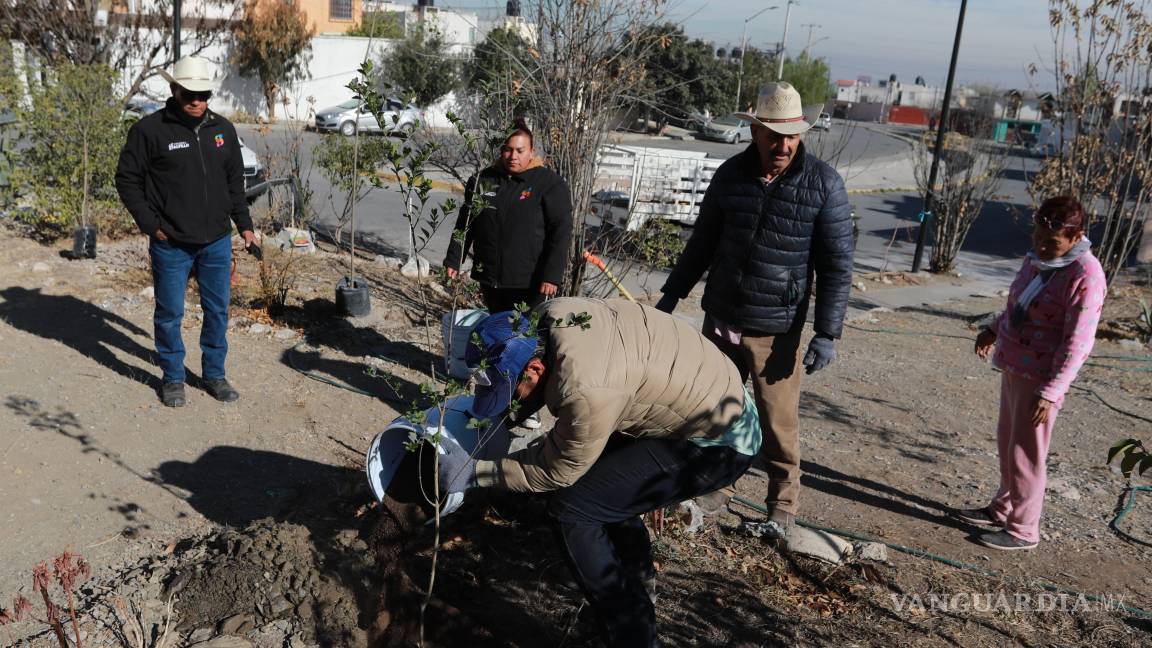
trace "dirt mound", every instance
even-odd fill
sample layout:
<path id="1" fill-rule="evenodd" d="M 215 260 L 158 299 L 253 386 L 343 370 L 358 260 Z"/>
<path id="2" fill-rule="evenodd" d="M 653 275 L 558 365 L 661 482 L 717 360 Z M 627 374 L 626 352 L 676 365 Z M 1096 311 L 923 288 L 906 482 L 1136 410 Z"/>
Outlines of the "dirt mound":
<path id="1" fill-rule="evenodd" d="M 319 551 L 309 527 L 265 518 L 242 529 L 223 529 L 205 536 L 188 538 L 168 546 L 163 555 L 145 558 L 108 578 L 86 585 L 81 592 L 90 601 L 81 626 L 94 645 L 135 645 L 141 637 L 151 646 L 167 634 L 171 645 L 195 645 L 218 637 L 231 642 L 225 645 L 273 647 L 338 646 L 355 648 L 368 646 L 367 634 L 361 627 L 361 606 L 379 590 L 367 545 L 353 532 L 338 534 L 338 544 L 344 551 Z"/>
<path id="2" fill-rule="evenodd" d="M 339 576 L 354 574 L 362 580 L 373 573 L 356 553 L 363 554 L 366 544 L 350 537 L 344 557 L 320 556 L 314 547 L 309 529 L 297 524 L 278 522 L 269 519 L 259 521 L 242 530 L 226 530 L 206 539 L 180 543 L 175 550 L 177 563 L 165 584 L 165 594 L 175 594 L 179 600 L 175 608 L 179 629 L 192 635 L 208 630 L 242 635 L 255 628 L 280 619 L 295 619 L 305 639 L 325 644 L 351 646 L 366 646 L 365 634 L 358 628 L 359 610 L 356 591 Z"/>

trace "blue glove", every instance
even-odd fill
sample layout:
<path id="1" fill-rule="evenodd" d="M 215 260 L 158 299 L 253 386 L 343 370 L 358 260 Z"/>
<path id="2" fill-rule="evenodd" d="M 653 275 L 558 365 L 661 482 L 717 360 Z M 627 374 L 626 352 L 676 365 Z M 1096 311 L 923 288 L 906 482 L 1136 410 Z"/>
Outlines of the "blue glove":
<path id="1" fill-rule="evenodd" d="M 462 493 L 475 485 L 476 477 L 476 460 L 453 439 L 443 436 L 441 439 L 438 469 L 441 494 Z"/>
<path id="2" fill-rule="evenodd" d="M 663 312 L 671 314 L 674 310 L 679 300 L 680 299 L 665 293 L 657 303 L 654 308 Z"/>
<path id="3" fill-rule="evenodd" d="M 811 374 L 826 367 L 836 358 L 835 345 L 834 339 L 828 336 L 821 334 L 817 334 L 811 341 L 803 362 L 806 368 L 806 373 Z"/>

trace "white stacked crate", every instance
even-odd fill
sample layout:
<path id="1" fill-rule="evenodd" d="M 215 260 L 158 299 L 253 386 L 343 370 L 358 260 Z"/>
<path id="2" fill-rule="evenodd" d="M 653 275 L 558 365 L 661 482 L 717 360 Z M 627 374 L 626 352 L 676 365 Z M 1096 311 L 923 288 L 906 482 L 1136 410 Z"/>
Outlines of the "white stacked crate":
<path id="1" fill-rule="evenodd" d="M 625 192 L 632 197 L 626 215 L 621 208 L 613 209 L 609 220 L 630 230 L 639 229 L 650 217 L 674 221 L 693 226 L 699 213 L 699 205 L 716 170 L 724 160 L 708 158 L 701 152 L 642 147 L 606 145 L 598 152 L 597 187 Z"/>

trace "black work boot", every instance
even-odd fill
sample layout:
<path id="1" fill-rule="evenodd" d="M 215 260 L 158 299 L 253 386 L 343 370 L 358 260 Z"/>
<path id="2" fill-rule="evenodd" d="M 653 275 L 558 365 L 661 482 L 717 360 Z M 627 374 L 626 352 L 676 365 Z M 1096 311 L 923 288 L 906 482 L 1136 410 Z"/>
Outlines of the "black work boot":
<path id="1" fill-rule="evenodd" d="M 169 382 L 163 384 L 160 392 L 162 403 L 168 407 L 180 407 L 184 406 L 186 402 L 184 384 L 183 382 Z"/>
<path id="2" fill-rule="evenodd" d="M 239 394 L 229 383 L 224 377 L 219 379 L 206 380 L 205 385 L 208 392 L 211 395 L 217 400 L 221 402 L 233 402 L 239 399 Z"/>

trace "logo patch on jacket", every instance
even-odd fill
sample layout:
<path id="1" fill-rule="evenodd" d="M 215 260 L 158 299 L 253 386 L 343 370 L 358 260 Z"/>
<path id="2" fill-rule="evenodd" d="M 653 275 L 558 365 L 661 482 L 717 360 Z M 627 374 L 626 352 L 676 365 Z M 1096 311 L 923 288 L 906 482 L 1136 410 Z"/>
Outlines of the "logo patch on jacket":
<path id="1" fill-rule="evenodd" d="M 225 142 L 223 134 L 216 134 L 214 138 L 216 148 L 220 148 L 223 147 Z"/>
<path id="2" fill-rule="evenodd" d="M 190 148 L 190 142 L 173 142 L 168 145 L 168 150 L 171 151 L 175 150 L 182 149 Z"/>
<path id="3" fill-rule="evenodd" d="M 519 200 L 523 201 L 531 197 L 532 193 L 532 187 L 530 187 L 526 190 L 524 190 L 520 193 Z"/>

